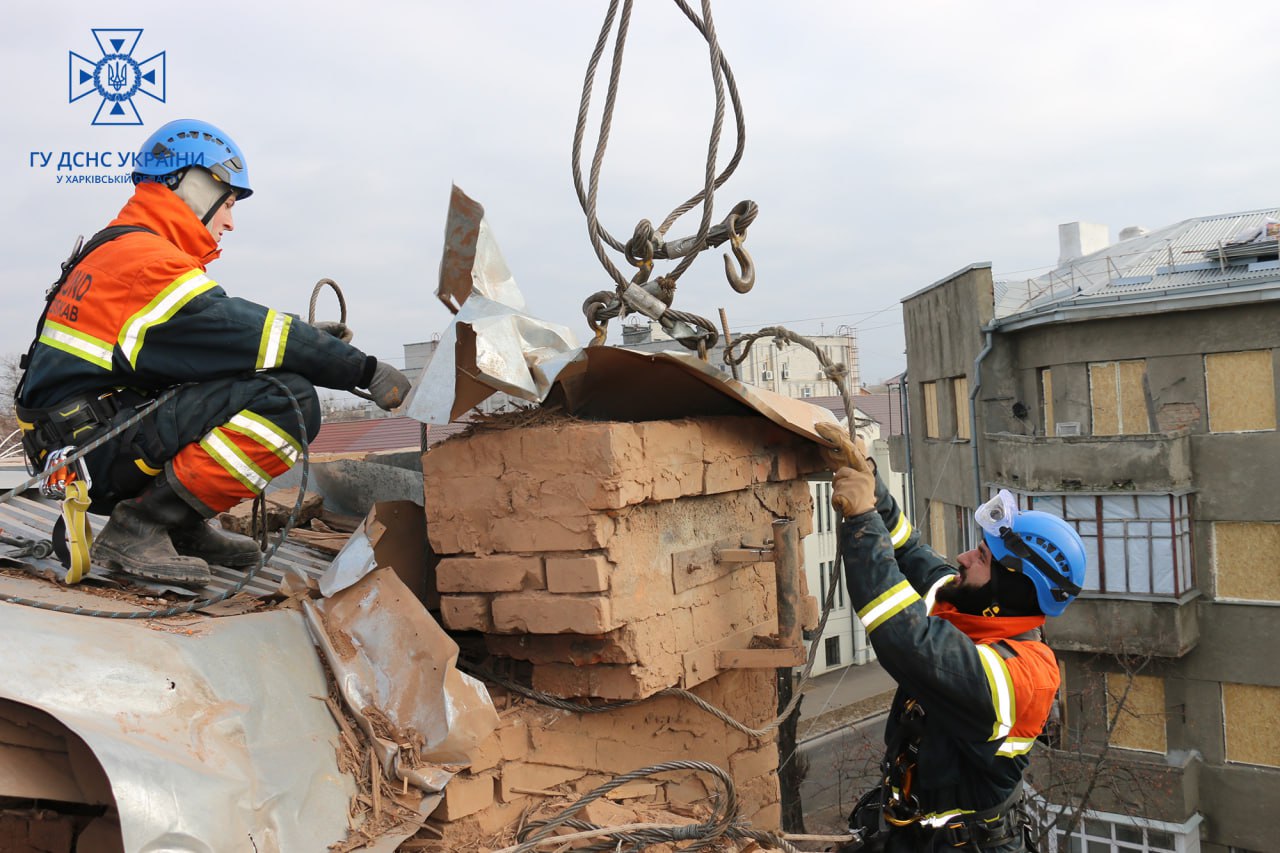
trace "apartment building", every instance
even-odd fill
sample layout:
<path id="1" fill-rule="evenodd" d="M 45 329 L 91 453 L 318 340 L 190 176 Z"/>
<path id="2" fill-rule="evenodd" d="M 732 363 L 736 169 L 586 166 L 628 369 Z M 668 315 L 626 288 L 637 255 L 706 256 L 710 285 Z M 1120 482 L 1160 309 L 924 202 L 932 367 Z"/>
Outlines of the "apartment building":
<path id="1" fill-rule="evenodd" d="M 1085 591 L 1063 617 L 1050 621 L 1045 636 L 1058 653 L 1064 677 L 1058 730 L 1034 752 L 1031 779 L 1051 810 L 1072 805 L 1086 786 L 1093 790 L 1084 822 L 1052 836 L 1050 850 L 1198 851 L 1232 853 L 1276 850 L 1280 815 L 1280 444 L 1276 409 L 1280 315 L 1280 209 L 1190 219 L 1152 232 L 1128 228 L 1112 246 L 1105 229 L 1076 223 L 1062 228 L 1059 267 L 1031 281 L 996 282 L 988 263 L 973 264 L 904 299 L 909 434 L 894 447 L 894 463 L 910 469 L 915 517 L 935 548 L 951 555 L 973 544 L 972 509 L 1001 487 L 1016 493 L 1023 507 L 1054 512 L 1077 527 L 1091 556 Z"/>

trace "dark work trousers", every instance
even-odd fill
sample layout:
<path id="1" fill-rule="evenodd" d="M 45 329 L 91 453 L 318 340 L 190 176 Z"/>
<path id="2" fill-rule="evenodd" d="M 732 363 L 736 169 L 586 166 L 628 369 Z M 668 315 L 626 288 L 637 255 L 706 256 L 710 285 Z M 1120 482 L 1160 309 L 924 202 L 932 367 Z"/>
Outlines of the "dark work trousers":
<path id="1" fill-rule="evenodd" d="M 264 418 L 303 444 L 309 443 L 319 431 L 321 417 L 318 396 L 311 382 L 296 374 L 272 371 L 269 375 L 285 385 L 296 399 L 304 419 L 301 426 L 288 394 L 262 374 L 188 384 L 130 428 L 85 457 L 92 480 L 90 512 L 108 514 L 119 501 L 136 496 L 146 488 L 160 470 L 187 445 L 200 441 L 214 429 L 227 423 L 237 413 L 247 409 Z M 136 407 L 126 407 L 116 414 L 111 423 L 113 428 L 136 413 Z M 173 484 L 182 493 L 181 484 Z"/>

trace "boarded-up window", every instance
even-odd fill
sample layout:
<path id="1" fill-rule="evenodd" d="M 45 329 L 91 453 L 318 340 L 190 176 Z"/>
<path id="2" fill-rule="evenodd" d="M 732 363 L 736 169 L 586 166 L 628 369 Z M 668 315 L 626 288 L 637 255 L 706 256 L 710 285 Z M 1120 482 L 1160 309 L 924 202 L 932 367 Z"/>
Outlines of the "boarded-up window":
<path id="1" fill-rule="evenodd" d="M 1260 522 L 1218 522 L 1213 525 L 1213 558 L 1216 580 L 1216 593 L 1219 598 L 1280 602 L 1280 573 L 1277 569 L 1277 558 L 1280 554 L 1280 524 Z"/>
<path id="2" fill-rule="evenodd" d="M 971 438 L 970 423 L 969 391 L 967 377 L 962 376 L 952 379 L 952 385 L 954 400 L 954 408 L 956 416 L 956 437 L 967 441 Z"/>
<path id="3" fill-rule="evenodd" d="M 941 554 L 947 553 L 946 527 L 946 503 L 939 501 L 928 501 L 929 517 L 930 545 L 933 549 Z"/>
<path id="4" fill-rule="evenodd" d="M 926 438 L 940 438 L 937 382 L 924 382 L 922 385 L 925 413 Z"/>
<path id="5" fill-rule="evenodd" d="M 1280 687 L 1238 684 L 1224 682 L 1222 686 L 1225 728 L 1226 756 L 1228 761 L 1280 767 L 1280 728 L 1276 724 L 1276 710 L 1280 705 Z"/>
<path id="6" fill-rule="evenodd" d="M 1113 673 L 1106 676 L 1108 718 L 1117 720 L 1110 739 L 1111 745 L 1120 748 L 1140 750 L 1162 753 L 1166 752 L 1166 723 L 1164 681 L 1157 677 Z"/>
<path id="7" fill-rule="evenodd" d="M 1054 416 L 1051 368 L 1043 368 L 1040 372 L 1040 384 L 1041 408 L 1044 436 L 1054 435 L 1056 421 Z"/>
<path id="8" fill-rule="evenodd" d="M 1209 431 L 1214 432 L 1226 432 L 1276 429 L 1276 406 L 1272 350 L 1209 354 L 1205 356 L 1206 391 L 1209 414 Z"/>
<path id="9" fill-rule="evenodd" d="M 1091 363 L 1089 367 L 1093 435 L 1103 435 L 1144 434 L 1150 432 L 1150 427 L 1144 387 L 1145 360 Z"/>

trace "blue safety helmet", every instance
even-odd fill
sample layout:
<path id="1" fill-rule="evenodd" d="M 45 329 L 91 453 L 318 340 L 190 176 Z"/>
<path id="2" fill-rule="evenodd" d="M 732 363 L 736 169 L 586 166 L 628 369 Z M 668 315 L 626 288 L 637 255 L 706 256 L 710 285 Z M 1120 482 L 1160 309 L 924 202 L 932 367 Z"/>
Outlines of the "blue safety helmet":
<path id="1" fill-rule="evenodd" d="M 1002 526 L 998 535 L 984 529 L 984 540 L 994 559 L 1007 569 L 1020 572 L 1033 583 L 1039 608 L 1047 616 L 1059 616 L 1080 592 L 1085 576 L 1087 559 L 1083 543 L 1077 531 L 1063 519 L 1043 511 L 1022 511 L 1013 516 L 1012 527 Z"/>
<path id="2" fill-rule="evenodd" d="M 231 186 L 238 200 L 246 198 L 253 193 L 249 183 L 244 157 L 239 147 L 222 131 L 209 123 L 194 119 L 180 119 L 165 124 L 153 133 L 143 144 L 137 155 L 133 177 L 134 184 L 146 180 L 158 180 L 184 171 L 191 166 L 200 166 L 212 173 L 217 179 Z"/>

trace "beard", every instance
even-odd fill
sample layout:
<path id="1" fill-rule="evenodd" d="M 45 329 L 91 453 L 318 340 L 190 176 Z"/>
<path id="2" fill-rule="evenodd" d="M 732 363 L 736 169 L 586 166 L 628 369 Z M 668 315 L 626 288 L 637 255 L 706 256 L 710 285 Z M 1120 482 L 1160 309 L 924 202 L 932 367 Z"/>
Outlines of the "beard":
<path id="1" fill-rule="evenodd" d="M 963 580 L 946 584 L 937 590 L 935 599 L 952 604 L 959 612 L 975 615 L 980 615 L 993 604 L 993 594 L 990 583 L 977 587 L 964 585 Z"/>

